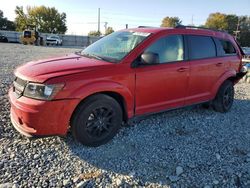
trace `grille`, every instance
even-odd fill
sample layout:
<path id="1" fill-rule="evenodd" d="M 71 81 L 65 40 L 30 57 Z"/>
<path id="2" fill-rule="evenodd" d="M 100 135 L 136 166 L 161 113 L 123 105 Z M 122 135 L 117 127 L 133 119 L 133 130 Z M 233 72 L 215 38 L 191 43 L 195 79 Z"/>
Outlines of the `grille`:
<path id="1" fill-rule="evenodd" d="M 52 42 L 56 42 L 58 40 L 52 39 L 47 39 L 46 41 Z"/>
<path id="2" fill-rule="evenodd" d="M 17 77 L 16 77 L 13 84 L 14 85 L 13 90 L 15 93 L 17 97 L 21 97 L 24 91 L 25 87 L 27 83 L 27 81 L 21 79 Z"/>

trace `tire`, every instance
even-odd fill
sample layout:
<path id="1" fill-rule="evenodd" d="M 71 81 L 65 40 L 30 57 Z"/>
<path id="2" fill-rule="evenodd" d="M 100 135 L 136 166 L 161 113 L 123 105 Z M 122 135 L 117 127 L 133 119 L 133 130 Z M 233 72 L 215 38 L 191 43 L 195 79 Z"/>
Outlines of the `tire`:
<path id="1" fill-rule="evenodd" d="M 207 103 L 203 103 L 201 106 L 205 109 L 209 109 L 211 105 L 210 106 L 210 102 L 205 102 Z"/>
<path id="2" fill-rule="evenodd" d="M 117 101 L 111 97 L 103 94 L 99 94 L 90 97 L 86 99 L 83 103 L 78 106 L 73 115 L 71 119 L 71 125 L 72 133 L 75 139 L 80 142 L 84 145 L 89 146 L 96 147 L 106 143 L 112 139 L 117 133 L 121 126 L 122 122 L 122 111 L 121 107 Z"/>
<path id="3" fill-rule="evenodd" d="M 234 98 L 234 87 L 232 82 L 228 80 L 226 80 L 220 87 L 216 96 L 214 100 L 213 101 L 212 105 L 215 111 L 223 113 L 228 112 L 231 108 L 233 104 Z"/>

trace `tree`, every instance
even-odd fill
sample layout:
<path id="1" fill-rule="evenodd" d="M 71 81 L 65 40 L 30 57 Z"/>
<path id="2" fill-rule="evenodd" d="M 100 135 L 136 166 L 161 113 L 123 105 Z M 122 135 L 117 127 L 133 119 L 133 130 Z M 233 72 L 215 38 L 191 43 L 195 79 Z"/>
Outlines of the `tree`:
<path id="1" fill-rule="evenodd" d="M 17 27 L 16 30 L 18 31 L 22 31 L 27 28 L 27 25 L 31 23 L 28 23 L 28 20 L 29 22 L 27 15 L 24 13 L 22 5 L 21 7 L 17 6 L 16 7 L 15 11 L 16 15 L 15 22 Z"/>
<path id="2" fill-rule="evenodd" d="M 239 19 L 239 28 L 238 28 L 240 32 L 237 39 L 238 39 L 238 40 L 242 47 L 243 46 L 250 46 L 250 17 L 246 16 L 241 16 L 237 19 Z"/>
<path id="3" fill-rule="evenodd" d="M 27 28 L 28 25 L 33 25 L 37 27 L 40 32 L 51 33 L 56 33 L 63 34 L 67 31 L 66 20 L 66 13 L 59 13 L 53 6 L 52 8 L 43 6 L 33 7 L 27 7 L 27 14 L 24 13 L 23 7 L 19 7 L 17 6 L 15 10 L 16 16 L 15 23 L 16 21 L 17 29 L 18 31 L 22 31 Z"/>
<path id="4" fill-rule="evenodd" d="M 165 17 L 162 21 L 161 27 L 176 27 L 176 26 L 181 24 L 183 22 L 177 17 Z"/>
<path id="5" fill-rule="evenodd" d="M 105 32 L 105 35 L 108 35 L 114 32 L 113 28 L 112 27 L 108 27 Z"/>
<path id="6" fill-rule="evenodd" d="M 95 36 L 93 37 L 101 36 L 102 33 L 98 31 L 90 31 L 88 34 L 88 36 Z"/>
<path id="7" fill-rule="evenodd" d="M 218 13 L 214 13 L 210 14 L 206 21 L 205 26 L 209 28 L 215 29 L 226 30 L 228 29 L 228 23 L 227 16 L 228 15 L 224 14 L 217 12 Z"/>
<path id="8" fill-rule="evenodd" d="M 237 35 L 237 39 L 242 46 L 250 46 L 250 17 L 246 16 L 240 16 L 229 14 L 230 15 L 220 13 L 216 12 L 218 13 L 214 13 L 210 14 L 206 22 L 205 26 L 209 28 L 223 30 L 227 31 L 230 34 L 235 36 L 235 31 L 237 30 L 237 26 L 238 26 L 239 34 Z"/>
<path id="9" fill-rule="evenodd" d="M 227 27 L 227 29 L 226 29 L 230 34 L 234 34 L 234 30 L 235 32 L 237 28 L 237 25 L 239 17 L 235 15 L 226 15 Z"/>
<path id="10" fill-rule="evenodd" d="M 16 28 L 15 24 L 13 23 L 15 22 L 10 21 L 5 17 L 4 16 L 3 11 L 0 10 L 0 29 L 3 30 L 15 30 Z"/>

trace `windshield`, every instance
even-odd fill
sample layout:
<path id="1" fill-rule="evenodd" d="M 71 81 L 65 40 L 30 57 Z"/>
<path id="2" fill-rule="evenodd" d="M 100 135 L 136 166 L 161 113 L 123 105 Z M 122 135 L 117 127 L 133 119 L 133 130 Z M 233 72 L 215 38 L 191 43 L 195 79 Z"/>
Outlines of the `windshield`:
<path id="1" fill-rule="evenodd" d="M 131 51 L 140 43 L 147 37 L 151 34 L 149 33 L 134 32 L 126 31 L 122 31 L 118 32 L 115 32 L 99 40 L 88 47 L 81 52 L 81 55 L 95 58 L 104 60 L 115 63 L 120 61 L 121 60 Z"/>

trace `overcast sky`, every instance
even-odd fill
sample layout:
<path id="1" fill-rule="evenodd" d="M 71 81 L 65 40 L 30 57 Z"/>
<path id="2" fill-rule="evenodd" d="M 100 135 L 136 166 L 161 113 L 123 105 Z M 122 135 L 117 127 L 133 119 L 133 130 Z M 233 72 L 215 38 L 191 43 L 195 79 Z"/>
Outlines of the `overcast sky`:
<path id="1" fill-rule="evenodd" d="M 198 25 L 204 24 L 207 18 L 210 13 L 219 12 L 230 14 L 242 15 L 246 15 L 250 16 L 250 0 L 186 0 L 181 2 L 172 0 L 157 0 L 153 1 L 141 0 L 126 0 L 122 1 L 114 0 L 62 0 L 64 1 L 56 0 L 11 0 L 2 2 L 0 9 L 4 12 L 4 16 L 13 21 L 15 17 L 14 11 L 16 6 L 34 6 L 43 5 L 56 8 L 60 12 L 65 12 L 67 15 L 68 34 L 74 34 L 85 35 L 91 30 L 97 30 L 97 18 L 98 8 L 101 8 L 101 30 L 104 31 L 104 22 L 108 22 L 108 26 L 110 26 L 117 30 L 125 28 L 125 24 L 127 24 L 131 27 L 136 27 L 140 25 L 154 26 L 158 26 L 161 24 L 161 20 L 166 16 L 178 16 L 183 22 L 183 24 L 191 24 L 193 19 L 193 24 Z"/>

